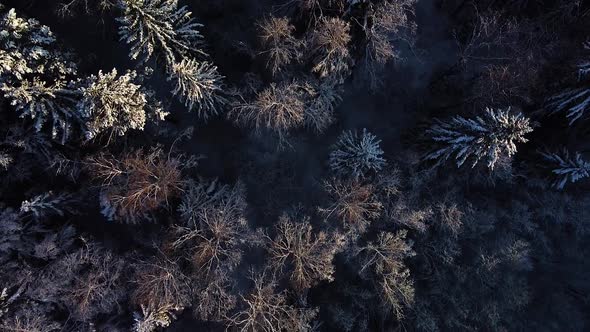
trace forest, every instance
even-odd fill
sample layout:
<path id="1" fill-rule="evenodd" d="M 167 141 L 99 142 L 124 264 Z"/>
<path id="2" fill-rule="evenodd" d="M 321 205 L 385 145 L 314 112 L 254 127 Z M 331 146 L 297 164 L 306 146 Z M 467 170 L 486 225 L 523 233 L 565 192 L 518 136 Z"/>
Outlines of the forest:
<path id="1" fill-rule="evenodd" d="M 590 130 L 586 129 L 590 116 L 590 2 L 579 0 L 0 0 L 0 332 L 185 331 L 291 332 L 498 331 L 590 331 L 590 213 Z"/>

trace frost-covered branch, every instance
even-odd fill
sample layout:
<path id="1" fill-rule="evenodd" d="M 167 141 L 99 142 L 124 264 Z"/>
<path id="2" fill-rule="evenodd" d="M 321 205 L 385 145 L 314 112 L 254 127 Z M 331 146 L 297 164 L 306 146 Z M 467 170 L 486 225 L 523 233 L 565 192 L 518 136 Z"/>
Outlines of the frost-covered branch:
<path id="1" fill-rule="evenodd" d="M 529 120 L 520 113 L 511 113 L 509 108 L 505 110 L 500 109 L 496 110 L 488 108 L 483 116 L 472 119 L 456 116 L 448 121 L 437 120 L 436 124 L 426 131 L 431 140 L 437 143 L 440 147 L 427 155 L 425 159 L 444 161 L 454 157 L 458 168 L 468 159 L 472 159 L 472 168 L 482 159 L 486 162 L 488 168 L 493 169 L 499 158 L 503 155 L 510 157 L 516 153 L 516 143 L 523 143 L 528 142 L 524 135 L 533 131 Z"/>
<path id="2" fill-rule="evenodd" d="M 590 83 L 586 82 L 583 87 L 566 89 L 566 90 L 552 97 L 548 101 L 548 106 L 551 113 L 561 112 L 565 112 L 570 125 L 585 116 L 590 106 Z M 590 74 L 590 60 L 584 59 L 577 64 L 577 71 L 578 81 L 581 82 Z M 590 41 L 583 44 L 585 50 L 590 51 Z"/>
<path id="3" fill-rule="evenodd" d="M 89 120 L 87 127 L 86 137 L 90 139 L 95 137 L 102 132 L 109 130 L 114 134 L 120 136 L 124 135 L 129 129 L 134 129 L 143 130 L 146 120 L 146 105 L 148 101 L 146 93 L 142 87 L 134 82 L 137 76 L 135 72 L 129 72 L 124 75 L 118 76 L 118 72 L 114 69 L 109 73 L 104 74 L 100 71 L 98 76 L 91 75 L 87 80 L 87 87 L 80 87 L 82 98 L 78 104 L 78 108 L 89 113 Z"/>
<path id="4" fill-rule="evenodd" d="M 176 84 L 172 94 L 179 95 L 185 100 L 185 105 L 191 109 L 195 109 L 200 117 L 206 120 L 211 116 L 221 113 L 221 107 L 228 102 L 223 96 L 222 82 L 223 78 L 217 71 L 217 67 L 210 63 L 204 62 L 200 63 L 193 59 L 184 59 L 180 62 L 172 65 L 171 72 L 168 80 L 175 80 Z"/>
<path id="5" fill-rule="evenodd" d="M 117 19 L 121 25 L 119 29 L 120 39 L 131 45 L 130 57 L 144 63 L 151 59 L 154 55 L 163 57 L 168 70 L 181 58 L 191 55 L 207 55 L 199 48 L 202 44 L 202 36 L 198 30 L 202 26 L 193 19 L 186 6 L 178 7 L 178 0 L 119 0 L 119 6 L 124 12 L 123 16 Z"/>
<path id="6" fill-rule="evenodd" d="M 382 156 L 384 151 L 380 148 L 380 141 L 372 134 L 364 128 L 361 136 L 355 131 L 346 131 L 339 137 L 330 154 L 329 163 L 332 170 L 337 174 L 343 176 L 350 176 L 356 180 L 365 176 L 370 172 L 377 172 L 385 166 L 386 162 Z"/>
<path id="7" fill-rule="evenodd" d="M 543 152 L 541 153 L 551 165 L 552 171 L 556 178 L 552 183 L 552 186 L 557 189 L 562 190 L 567 183 L 574 183 L 590 176 L 590 163 L 583 159 L 580 153 L 576 152 L 573 156 L 565 149 L 558 152 Z"/>

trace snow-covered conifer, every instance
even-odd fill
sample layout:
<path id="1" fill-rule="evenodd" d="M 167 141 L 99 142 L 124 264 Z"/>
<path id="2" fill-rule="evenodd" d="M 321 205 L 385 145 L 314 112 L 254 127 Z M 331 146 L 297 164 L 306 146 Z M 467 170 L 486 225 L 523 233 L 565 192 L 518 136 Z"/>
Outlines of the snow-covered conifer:
<path id="1" fill-rule="evenodd" d="M 573 157 L 566 149 L 558 152 L 543 152 L 542 154 L 551 165 L 552 171 L 556 178 L 552 183 L 552 186 L 557 189 L 562 190 L 567 183 L 574 183 L 582 179 L 590 176 L 590 163 L 583 159 L 580 153 L 576 152 Z"/>
<path id="2" fill-rule="evenodd" d="M 83 126 L 83 115 L 78 113 L 74 106 L 77 93 L 75 83 L 67 80 L 78 72 L 75 64 L 69 59 L 69 55 L 55 46 L 56 39 L 50 29 L 33 19 L 25 19 L 18 17 L 13 8 L 0 19 L 0 89 L 23 118 L 29 118 L 33 120 L 37 131 L 41 131 L 47 123 L 51 123 L 52 138 L 60 138 L 63 143 L 67 140 L 74 125 Z"/>
<path id="3" fill-rule="evenodd" d="M 382 156 L 384 151 L 380 148 L 380 141 L 372 134 L 365 129 L 360 136 L 357 131 L 346 131 L 339 137 L 330 154 L 329 163 L 331 169 L 340 176 L 350 176 L 355 179 L 359 179 L 372 171 L 376 172 L 382 169 L 386 162 Z"/>
<path id="4" fill-rule="evenodd" d="M 184 309 L 173 305 L 165 304 L 157 307 L 154 305 L 147 306 L 141 305 L 142 313 L 136 312 L 134 314 L 134 319 L 133 332 L 152 332 L 156 331 L 160 328 L 167 328 L 172 322 L 176 320 L 176 314 Z"/>
<path id="5" fill-rule="evenodd" d="M 78 68 L 71 60 L 69 54 L 64 52 L 55 46 L 56 39 L 49 27 L 40 24 L 38 20 L 19 18 L 13 8 L 0 18 L 0 82 L 10 85 L 14 85 L 29 76 L 37 76 L 44 75 L 57 80 L 76 73 Z"/>
<path id="6" fill-rule="evenodd" d="M 211 116 L 221 113 L 220 107 L 228 101 L 223 96 L 222 83 L 223 77 L 217 72 L 217 67 L 210 63 L 204 62 L 200 63 L 193 59 L 185 59 L 172 65 L 169 80 L 175 80 L 176 84 L 172 94 L 179 95 L 185 100 L 185 105 L 191 109 L 196 109 L 200 118 L 207 119 Z"/>
<path id="7" fill-rule="evenodd" d="M 29 213 L 34 216 L 35 219 L 39 219 L 52 214 L 62 216 L 64 215 L 64 210 L 66 210 L 63 205 L 68 203 L 71 199 L 70 195 L 66 194 L 53 194 L 51 191 L 43 194 L 35 196 L 30 200 L 23 201 L 20 208 L 20 213 Z"/>
<path id="8" fill-rule="evenodd" d="M 129 129 L 143 129 L 146 121 L 146 109 L 147 99 L 146 94 L 142 87 L 134 82 L 137 76 L 135 72 L 129 72 L 124 75 L 118 76 L 117 70 L 113 69 L 110 73 L 103 74 L 101 70 L 97 76 L 90 76 L 86 87 L 80 87 L 82 97 L 78 104 L 80 111 L 88 112 L 89 121 L 87 124 L 86 138 L 90 139 L 105 131 L 111 130 L 111 134 L 120 136 L 124 135 Z"/>
<path id="9" fill-rule="evenodd" d="M 556 95 L 551 97 L 548 101 L 548 106 L 551 113 L 561 112 L 565 112 L 570 125 L 584 116 L 586 112 L 590 107 L 590 83 L 586 82 L 587 83 L 580 87 L 567 89 Z M 577 63 L 577 71 L 578 81 L 581 82 L 585 80 L 590 73 L 590 57 Z M 584 50 L 590 51 L 590 41 L 583 43 Z"/>
<path id="10" fill-rule="evenodd" d="M 131 50 L 129 55 L 133 60 L 137 59 L 143 64 L 155 56 L 162 56 L 168 69 L 181 58 L 191 55 L 206 55 L 200 48 L 202 41 L 202 36 L 198 30 L 202 26 L 193 19 L 186 6 L 178 7 L 178 0 L 119 0 L 119 6 L 124 12 L 123 16 L 117 19 L 121 25 L 119 29 L 121 40 L 131 45 Z"/>
<path id="11" fill-rule="evenodd" d="M 456 159 L 457 168 L 462 166 L 467 159 L 471 159 L 473 168 L 482 158 L 486 163 L 488 168 L 493 169 L 501 154 L 511 158 L 516 152 L 516 143 L 522 143 L 527 142 L 525 135 L 533 130 L 528 119 L 520 113 L 512 113 L 509 108 L 505 110 L 487 108 L 483 117 L 477 117 L 473 119 L 456 116 L 448 121 L 437 120 L 435 124 L 425 132 L 440 147 L 427 155 L 426 159 L 445 161 L 452 157 Z"/>

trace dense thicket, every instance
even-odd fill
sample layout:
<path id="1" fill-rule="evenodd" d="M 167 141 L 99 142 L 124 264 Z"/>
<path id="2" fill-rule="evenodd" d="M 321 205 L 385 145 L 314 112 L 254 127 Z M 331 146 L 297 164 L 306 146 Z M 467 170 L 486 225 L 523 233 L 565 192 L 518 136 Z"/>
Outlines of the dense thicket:
<path id="1" fill-rule="evenodd" d="M 590 216 L 590 161 L 586 127 L 590 101 L 590 5 L 579 0 L 290 0 L 239 1 L 147 0 L 0 0 L 0 331 L 310 331 L 584 331 L 590 329 Z"/>

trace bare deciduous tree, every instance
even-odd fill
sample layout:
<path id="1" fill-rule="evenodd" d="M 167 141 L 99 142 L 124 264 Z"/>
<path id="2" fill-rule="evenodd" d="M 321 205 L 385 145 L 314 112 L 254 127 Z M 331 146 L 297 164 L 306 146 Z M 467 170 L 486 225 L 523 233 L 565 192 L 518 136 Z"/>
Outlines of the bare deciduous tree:
<path id="1" fill-rule="evenodd" d="M 162 328 L 168 327 L 176 318 L 176 313 L 182 309 L 170 304 L 166 304 L 161 306 L 151 306 L 141 305 L 141 313 L 137 312 L 134 313 L 134 319 L 133 332 L 154 332 Z"/>
<path id="2" fill-rule="evenodd" d="M 99 314 L 108 313 L 123 302 L 127 290 L 124 284 L 124 273 L 125 263 L 123 259 L 106 250 L 100 250 L 92 246 L 87 249 L 83 249 L 78 252 L 76 258 L 81 265 L 74 275 L 74 280 L 69 291 L 62 290 L 66 292 L 64 300 L 77 320 L 90 322 Z M 83 270 L 83 265 L 89 265 L 89 269 Z"/>
<path id="3" fill-rule="evenodd" d="M 403 260 L 416 254 L 406 241 L 407 231 L 403 230 L 397 233 L 381 232 L 376 242 L 370 242 L 365 246 L 358 249 L 356 254 L 361 256 L 361 265 L 360 274 L 368 279 L 373 281 L 378 285 L 379 291 L 379 296 L 382 300 L 386 310 L 392 310 L 397 319 L 402 319 L 404 316 L 404 309 L 412 304 L 414 300 L 414 289 L 413 282 L 410 277 L 410 273 Z"/>
<path id="4" fill-rule="evenodd" d="M 409 16 L 414 15 L 416 0 L 403 0 L 399 1 L 383 1 L 377 4 L 369 3 L 362 25 L 366 38 L 366 43 L 361 64 L 362 75 L 368 80 L 370 89 L 375 90 L 381 85 L 381 71 L 387 62 L 400 57 L 400 54 L 395 49 L 392 43 L 392 39 L 403 39 L 411 43 L 412 36 L 414 35 L 416 27 Z"/>
<path id="5" fill-rule="evenodd" d="M 252 102 L 241 104 L 235 107 L 230 114 L 238 124 L 247 125 L 253 125 L 257 131 L 263 128 L 276 132 L 280 137 L 284 137 L 290 129 L 302 126 L 304 122 L 305 112 L 305 104 L 301 89 L 297 83 L 285 83 L 279 84 L 271 83 L 271 85 L 257 95 L 256 99 Z"/>
<path id="6" fill-rule="evenodd" d="M 380 216 L 383 208 L 382 204 L 377 200 L 373 186 L 368 184 L 366 185 L 356 181 L 346 181 L 332 180 L 324 183 L 325 189 L 330 196 L 331 202 L 327 208 L 320 208 L 320 212 L 327 218 L 333 218 L 340 222 L 346 230 L 354 236 L 364 232 L 372 221 Z"/>
<path id="7" fill-rule="evenodd" d="M 335 121 L 334 108 L 340 103 L 342 99 L 340 95 L 341 89 L 333 81 L 309 79 L 302 84 L 302 88 L 305 92 L 306 98 L 306 106 L 304 116 L 304 126 L 318 133 L 322 133 L 324 131 Z"/>
<path id="8" fill-rule="evenodd" d="M 231 286 L 232 281 L 229 277 L 226 271 L 217 271 L 217 273 L 209 278 L 196 292 L 196 298 L 195 303 L 193 306 L 193 311 L 196 316 L 204 320 L 211 321 L 221 321 L 225 320 L 229 313 L 235 308 L 237 301 L 236 296 L 231 293 Z"/>
<path id="9" fill-rule="evenodd" d="M 297 308 L 287 303 L 286 293 L 276 291 L 276 281 L 261 275 L 262 276 L 251 277 L 255 287 L 245 296 L 241 296 L 240 309 L 232 316 L 228 318 L 228 323 L 239 331 L 248 332 L 262 331 L 266 332 L 289 331 L 311 331 L 312 327 L 311 322 L 317 314 L 317 310 L 302 308 Z"/>
<path id="10" fill-rule="evenodd" d="M 348 49 L 349 44 L 351 40 L 350 31 L 350 27 L 348 23 L 338 18 L 324 18 L 311 34 L 309 46 L 313 65 L 312 71 L 316 73 L 322 78 L 326 78 L 334 81 L 341 84 L 349 74 L 353 61 Z"/>
<path id="11" fill-rule="evenodd" d="M 216 275 L 217 270 L 230 271 L 240 262 L 244 240 L 248 235 L 248 229 L 246 220 L 244 216 L 246 206 L 243 185 L 239 183 L 233 187 L 218 184 L 214 181 L 210 183 L 191 184 L 183 199 L 180 209 L 183 220 L 183 224 L 175 226 L 171 246 L 174 250 L 181 251 L 189 259 L 195 270 L 197 277 L 206 279 Z"/>
<path id="12" fill-rule="evenodd" d="M 166 307 L 179 309 L 190 305 L 191 283 L 190 278 L 183 273 L 177 263 L 164 255 L 160 255 L 151 261 L 141 261 L 135 264 L 134 284 L 137 285 L 131 296 L 133 303 L 140 306 L 144 306 L 152 310 Z"/>
<path id="13" fill-rule="evenodd" d="M 259 24 L 260 32 L 260 38 L 262 46 L 262 53 L 266 55 L 267 59 L 267 66 L 271 71 L 273 75 L 278 73 L 287 65 L 301 56 L 301 50 L 302 42 L 296 39 L 293 35 L 295 28 L 289 21 L 288 18 L 280 18 L 270 17 L 265 19 Z"/>
<path id="14" fill-rule="evenodd" d="M 87 162 L 87 167 L 98 179 L 102 180 L 101 189 L 101 204 L 104 215 L 111 219 L 132 223 L 137 223 L 151 212 L 162 206 L 168 205 L 169 198 L 180 194 L 184 181 L 181 173 L 184 168 L 194 165 L 194 159 L 185 160 L 181 157 L 175 158 L 165 154 L 161 148 L 156 148 L 146 153 L 140 150 L 123 155 L 120 159 L 104 154 L 89 158 Z"/>
<path id="15" fill-rule="evenodd" d="M 276 234 L 272 239 L 266 235 L 267 245 L 270 258 L 270 264 L 275 271 L 279 271 L 289 277 L 290 282 L 296 291 L 301 292 L 316 285 L 322 280 L 333 281 L 334 267 L 332 261 L 334 256 L 343 244 L 343 239 L 339 234 L 330 235 L 323 232 L 314 233 L 308 217 L 303 217 L 301 222 L 292 220 L 293 216 L 282 214 L 275 229 Z"/>

